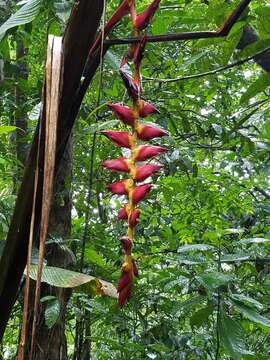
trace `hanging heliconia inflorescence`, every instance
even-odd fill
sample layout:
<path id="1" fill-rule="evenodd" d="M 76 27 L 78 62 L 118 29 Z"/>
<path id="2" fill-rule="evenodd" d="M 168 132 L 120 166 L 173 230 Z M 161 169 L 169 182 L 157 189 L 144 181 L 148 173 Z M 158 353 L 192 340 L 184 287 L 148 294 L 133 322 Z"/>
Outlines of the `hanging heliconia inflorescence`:
<path id="1" fill-rule="evenodd" d="M 161 165 L 155 164 L 140 164 L 168 150 L 165 147 L 143 144 L 143 142 L 167 135 L 166 131 L 151 124 L 141 122 L 139 118 L 145 118 L 150 115 L 158 112 L 155 106 L 141 99 L 141 81 L 140 68 L 147 40 L 147 36 L 143 31 L 150 23 L 156 10 L 159 6 L 160 0 L 155 0 L 141 13 L 137 15 L 135 0 L 124 0 L 105 26 L 104 31 L 104 37 L 119 22 L 121 18 L 129 13 L 131 17 L 134 35 L 141 40 L 137 43 L 129 46 L 122 60 L 120 67 L 120 74 L 127 90 L 127 92 L 132 102 L 132 107 L 128 107 L 118 103 L 108 105 L 116 117 L 131 128 L 131 131 L 119 131 L 109 130 L 101 132 L 115 144 L 113 145 L 130 149 L 130 157 L 121 157 L 116 159 L 103 161 L 102 165 L 107 169 L 118 172 L 123 172 L 129 174 L 129 178 L 108 185 L 108 189 L 114 194 L 121 195 L 126 195 L 128 199 L 127 203 L 121 208 L 118 214 L 118 219 L 126 221 L 128 226 L 127 235 L 120 238 L 120 240 L 125 256 L 117 289 L 119 294 L 118 303 L 121 307 L 131 299 L 134 277 L 138 275 L 138 270 L 135 262 L 132 256 L 132 249 L 134 238 L 134 229 L 138 222 L 140 215 L 140 211 L 137 206 L 147 195 L 153 184 L 140 184 L 145 180 L 152 175 L 160 170 Z M 89 56 L 91 56 L 100 45 L 101 39 L 101 34 L 95 42 L 90 51 Z M 125 65 L 129 62 L 133 62 L 133 72 L 131 74 L 125 70 Z"/>

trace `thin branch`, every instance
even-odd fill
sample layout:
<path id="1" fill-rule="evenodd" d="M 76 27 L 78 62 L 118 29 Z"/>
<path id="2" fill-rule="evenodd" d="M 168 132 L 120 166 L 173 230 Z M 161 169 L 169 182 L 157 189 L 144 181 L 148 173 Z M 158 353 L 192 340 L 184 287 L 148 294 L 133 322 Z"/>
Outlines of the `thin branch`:
<path id="1" fill-rule="evenodd" d="M 192 79 L 204 77 L 210 75 L 214 75 L 223 71 L 229 70 L 237 66 L 243 65 L 245 63 L 255 59 L 255 58 L 264 54 L 270 51 L 270 47 L 267 47 L 267 48 L 253 55 L 241 60 L 232 63 L 228 65 L 211 70 L 206 72 L 180 77 L 169 79 L 158 79 L 144 76 L 144 79 L 161 83 L 168 83 L 175 82 Z"/>
<path id="2" fill-rule="evenodd" d="M 222 27 L 215 31 L 188 32 L 169 34 L 149 36 L 147 38 L 147 43 L 178 41 L 211 38 L 215 38 L 224 37 L 228 35 L 233 26 L 237 21 L 240 17 L 243 12 L 252 0 L 242 0 L 236 9 L 232 13 L 225 22 Z M 120 38 L 105 40 L 105 44 L 110 46 L 115 45 L 123 45 L 127 44 L 136 43 L 140 40 L 138 37 L 132 37 L 130 38 Z"/>

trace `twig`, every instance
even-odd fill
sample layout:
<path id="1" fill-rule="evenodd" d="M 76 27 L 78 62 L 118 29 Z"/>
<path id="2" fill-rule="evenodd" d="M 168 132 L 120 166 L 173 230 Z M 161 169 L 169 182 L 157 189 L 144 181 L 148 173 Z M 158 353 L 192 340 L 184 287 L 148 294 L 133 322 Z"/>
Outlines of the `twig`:
<path id="1" fill-rule="evenodd" d="M 228 35 L 231 29 L 240 17 L 243 12 L 252 0 L 242 0 L 236 9 L 232 13 L 228 18 L 221 28 L 216 31 L 187 32 L 160 35 L 148 36 L 147 41 L 148 43 L 161 42 L 181 41 L 186 40 L 210 38 L 215 38 L 224 37 Z M 122 45 L 136 43 L 140 40 L 138 37 L 133 37 L 129 38 L 120 38 L 105 40 L 104 44 L 109 46 L 116 45 Z"/>
<path id="2" fill-rule="evenodd" d="M 253 55 L 241 60 L 232 63 L 226 66 L 220 67 L 217 68 L 206 72 L 180 77 L 165 79 L 157 79 L 152 77 L 148 77 L 144 76 L 144 79 L 161 83 L 170 83 L 175 82 L 192 79 L 204 77 L 210 75 L 214 75 L 223 71 L 229 70 L 237 66 L 239 66 L 256 58 L 257 57 L 262 55 L 270 51 L 270 47 L 267 47 L 267 48 Z"/>

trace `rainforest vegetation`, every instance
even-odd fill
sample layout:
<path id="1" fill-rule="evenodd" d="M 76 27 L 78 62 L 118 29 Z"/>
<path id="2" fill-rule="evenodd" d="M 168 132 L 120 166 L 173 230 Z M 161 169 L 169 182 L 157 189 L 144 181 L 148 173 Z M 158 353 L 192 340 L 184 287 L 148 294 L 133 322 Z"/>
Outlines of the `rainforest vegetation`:
<path id="1" fill-rule="evenodd" d="M 160 360 L 270 360 L 270 14 L 269 0 L 46 0 L 0 0 L 0 360 Z"/>

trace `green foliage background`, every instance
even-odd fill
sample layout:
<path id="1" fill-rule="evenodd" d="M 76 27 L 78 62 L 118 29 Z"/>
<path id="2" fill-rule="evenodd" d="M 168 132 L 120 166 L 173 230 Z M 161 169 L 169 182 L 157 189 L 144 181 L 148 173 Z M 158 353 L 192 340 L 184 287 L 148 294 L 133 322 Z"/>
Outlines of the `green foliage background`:
<path id="1" fill-rule="evenodd" d="M 159 161 L 165 166 L 162 175 L 155 177 L 155 187 L 147 201 L 142 204 L 142 214 L 136 237 L 134 256 L 139 263 L 140 276 L 135 286 L 133 299 L 125 309 L 119 311 L 114 299 L 74 292 L 68 306 L 66 317 L 66 332 L 70 359 L 73 351 L 75 319 L 87 317 L 90 330 L 92 359 L 246 359 L 266 360 L 270 358 L 269 341 L 269 321 L 270 287 L 269 264 L 270 229 L 269 154 L 270 147 L 269 96 L 270 75 L 252 61 L 209 75 L 186 79 L 181 78 L 210 71 L 255 54 L 270 46 L 270 8 L 267 0 L 254 0 L 245 14 L 225 39 L 211 39 L 181 42 L 147 44 L 143 66 L 144 98 L 155 103 L 162 113 L 150 120 L 169 130 L 170 136 L 161 141 L 170 149 Z M 89 186 L 89 175 L 94 132 L 109 126 L 121 129 L 122 125 L 114 119 L 105 106 L 96 111 L 100 82 L 98 72 L 81 107 L 73 135 L 73 179 L 66 179 L 67 186 L 72 192 L 72 239 L 62 239 L 79 261 L 85 224 L 85 214 L 90 207 L 90 223 L 88 229 L 83 272 L 116 284 L 122 259 L 118 238 L 125 233 L 124 225 L 116 221 L 116 215 L 123 199 L 111 197 L 105 186 L 118 177 L 101 169 L 100 161 L 118 156 L 122 152 L 115 148 L 98 133 L 95 148 L 93 189 L 90 203 L 86 202 Z M 13 119 L 16 106 L 13 87 L 18 86 L 26 98 L 23 111 L 28 114 L 28 132 L 24 140 L 30 143 L 37 120 L 41 97 L 47 37 L 48 33 L 62 35 L 72 2 L 65 0 L 35 1 L 36 11 L 32 17 L 24 15 L 19 27 L 11 28 L 6 35 L 1 33 L 0 54 L 4 64 L 4 78 L 0 83 L 0 252 L 6 237 L 22 167 L 15 155 Z M 163 0 L 149 32 L 153 34 L 188 31 L 216 30 L 240 1 Z M 101 104 L 128 100 L 116 67 L 126 48 L 117 45 L 109 51 L 104 61 Z M 17 347 L 18 325 L 21 318 L 21 308 L 17 303 L 1 349 L 3 359 L 13 359 Z M 261 40 L 241 51 L 236 49 L 246 23 L 256 29 Z M 12 1 L 8 3 L 0 1 L 0 14 L 2 23 L 21 6 Z M 52 326 L 58 318 L 59 307 L 54 299 L 45 299 L 49 304 L 47 314 L 48 326 Z M 126 18 L 112 35 L 116 37 L 130 36 L 130 26 Z M 18 60 L 16 56 L 16 46 L 20 41 L 28 51 Z M 27 64 L 27 79 L 23 78 L 18 70 L 21 61 Z M 118 1 L 110 0 L 106 8 L 109 15 L 117 5 Z M 139 8 L 143 8 L 148 2 L 138 0 Z"/>

